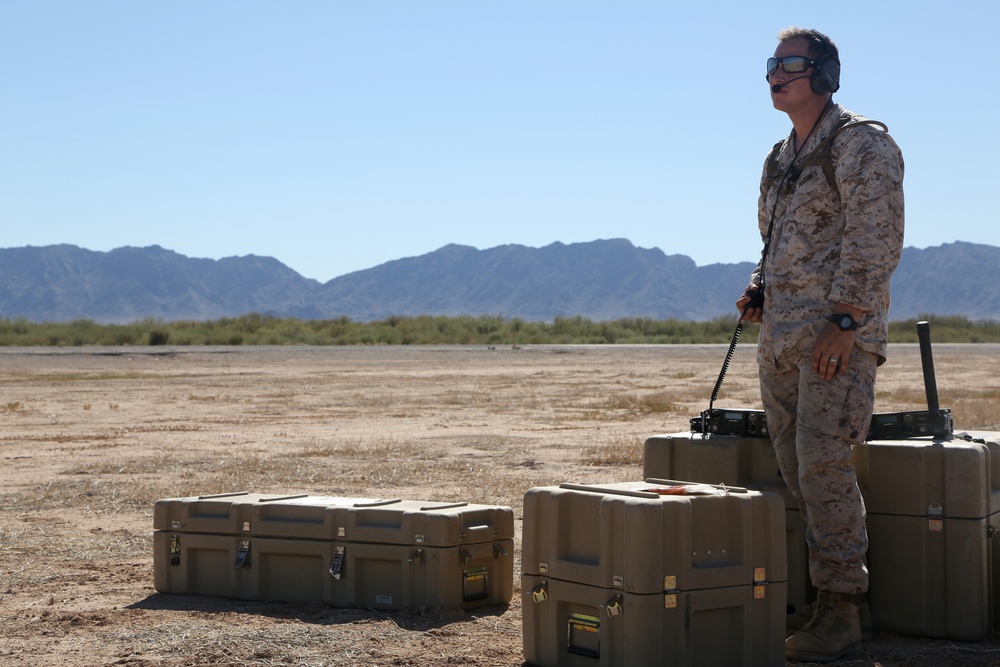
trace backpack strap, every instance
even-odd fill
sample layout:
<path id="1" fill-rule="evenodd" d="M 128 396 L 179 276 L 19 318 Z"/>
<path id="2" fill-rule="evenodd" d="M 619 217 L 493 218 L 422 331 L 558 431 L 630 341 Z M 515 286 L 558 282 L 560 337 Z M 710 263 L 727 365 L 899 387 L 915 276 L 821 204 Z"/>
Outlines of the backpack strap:
<path id="1" fill-rule="evenodd" d="M 867 119 L 852 121 L 852 116 L 844 114 L 840 118 L 831 133 L 809 154 L 794 164 L 794 170 L 799 173 L 809 166 L 821 166 L 827 181 L 831 188 L 839 192 L 835 176 L 835 167 L 832 152 L 833 141 L 844 130 L 864 125 L 874 125 L 882 128 L 884 132 L 888 133 L 888 127 L 880 121 Z M 788 140 L 783 140 L 776 143 L 769 154 L 764 177 L 767 191 L 779 176 L 780 168 L 778 162 L 778 155 L 782 146 Z"/>
<path id="2" fill-rule="evenodd" d="M 779 170 L 778 155 L 786 140 L 782 140 L 775 143 L 769 154 L 765 167 L 764 180 L 764 191 L 768 192 L 775 181 L 776 181 L 779 175 Z"/>
<path id="3" fill-rule="evenodd" d="M 798 163 L 796 167 L 800 172 L 809 166 L 817 165 L 821 166 L 831 188 L 839 192 L 835 176 L 835 168 L 832 153 L 833 140 L 842 132 L 848 129 L 864 125 L 875 125 L 881 127 L 884 132 L 888 133 L 888 128 L 884 123 L 874 120 L 868 120 L 850 121 L 848 117 L 842 119 L 828 137 L 810 154 Z"/>

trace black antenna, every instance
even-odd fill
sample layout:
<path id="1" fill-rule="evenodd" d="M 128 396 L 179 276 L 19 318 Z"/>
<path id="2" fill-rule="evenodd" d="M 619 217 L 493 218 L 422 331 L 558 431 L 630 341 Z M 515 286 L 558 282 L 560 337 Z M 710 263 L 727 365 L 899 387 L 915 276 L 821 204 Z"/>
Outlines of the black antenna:
<path id="1" fill-rule="evenodd" d="M 925 321 L 917 322 L 917 328 L 922 367 L 929 417 L 936 425 L 941 419 L 938 395 L 930 339 L 929 322 Z"/>
<path id="2" fill-rule="evenodd" d="M 940 409 L 930 344 L 929 323 L 925 321 L 917 322 L 918 337 L 928 410 L 924 411 L 913 411 L 889 413 L 874 413 L 866 440 L 893 440 L 905 438 L 928 436 L 951 438 L 954 430 L 954 424 L 950 409 Z"/>

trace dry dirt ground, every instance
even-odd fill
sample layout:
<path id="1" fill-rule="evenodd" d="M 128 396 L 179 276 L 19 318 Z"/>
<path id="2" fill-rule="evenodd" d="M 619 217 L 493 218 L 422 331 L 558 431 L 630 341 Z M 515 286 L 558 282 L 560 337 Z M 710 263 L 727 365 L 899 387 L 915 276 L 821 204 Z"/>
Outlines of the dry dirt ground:
<path id="1" fill-rule="evenodd" d="M 153 587 L 152 510 L 156 499 L 235 491 L 464 501 L 512 507 L 519 541 L 523 493 L 531 487 L 571 482 L 640 481 L 643 439 L 653 434 L 688 430 L 688 419 L 706 408 L 725 353 L 725 346 L 541 346 L 520 348 L 442 347 L 0 349 L 0 665 L 60 666 L 65 665 L 468 665 L 502 667 L 523 665 L 518 549 L 515 555 L 515 592 L 510 604 L 473 611 L 378 612 L 304 604 L 262 603 L 156 593 Z M 936 346 L 933 354 L 942 406 L 953 409 L 957 429 L 1000 430 L 1000 346 Z M 995 633 L 978 643 L 877 634 L 861 659 L 836 664 L 865 666 L 1000 665 L 1000 644 Z M 926 408 L 917 346 L 897 346 L 879 377 L 878 411 Z M 716 405 L 758 407 L 753 347 L 739 347 Z"/>

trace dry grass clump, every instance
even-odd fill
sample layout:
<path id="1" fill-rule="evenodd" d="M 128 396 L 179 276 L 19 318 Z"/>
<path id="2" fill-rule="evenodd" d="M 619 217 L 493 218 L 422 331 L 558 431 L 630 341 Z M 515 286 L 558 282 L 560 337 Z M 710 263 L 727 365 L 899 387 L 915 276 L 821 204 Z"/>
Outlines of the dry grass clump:
<path id="1" fill-rule="evenodd" d="M 973 388 L 965 395 L 959 397 L 955 400 L 947 403 L 942 402 L 941 407 L 951 409 L 956 421 L 956 429 L 973 430 L 1000 431 L 1000 390 L 993 388 Z"/>
<path id="2" fill-rule="evenodd" d="M 668 413 L 678 411 L 678 405 L 677 400 L 673 393 L 665 392 L 655 392 L 657 393 L 643 395 L 627 394 L 614 396 L 607 399 L 606 403 L 607 409 L 623 411 L 628 414 Z"/>
<path id="3" fill-rule="evenodd" d="M 602 433 L 594 436 L 595 442 L 590 442 L 580 451 L 580 460 L 582 464 L 592 466 L 642 466 L 642 461 L 645 438 L 652 434 L 616 431 Z"/>

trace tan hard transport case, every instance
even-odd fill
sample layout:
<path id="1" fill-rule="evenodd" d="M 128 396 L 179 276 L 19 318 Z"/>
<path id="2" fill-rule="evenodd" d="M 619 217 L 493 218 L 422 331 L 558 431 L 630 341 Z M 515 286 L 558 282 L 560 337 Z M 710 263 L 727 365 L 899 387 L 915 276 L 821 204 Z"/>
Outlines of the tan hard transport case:
<path id="1" fill-rule="evenodd" d="M 995 537 L 1000 521 L 1000 433 L 984 432 L 950 437 L 870 441 L 854 449 L 851 458 L 866 505 L 869 542 L 870 602 L 874 630 L 914 636 L 972 640 L 982 639 L 1000 620 L 1000 538 Z M 682 433 L 652 436 L 645 441 L 644 475 L 676 476 L 700 481 L 779 491 L 791 508 L 795 506 L 778 474 L 770 439 Z M 815 595 L 809 580 L 802 519 L 797 509 L 788 509 L 789 608 L 796 608 Z"/>
<path id="2" fill-rule="evenodd" d="M 161 593 L 217 596 L 243 600 L 316 601 L 339 607 L 359 607 L 386 610 L 413 609 L 422 607 L 467 609 L 510 601 L 513 594 L 513 511 L 506 507 L 452 503 L 301 495 L 291 496 L 241 493 L 157 500 L 154 509 L 154 588 Z"/>
<path id="3" fill-rule="evenodd" d="M 816 592 L 811 583 L 808 570 L 808 555 L 805 542 L 805 524 L 797 505 L 782 479 L 770 438 L 704 434 L 691 431 L 651 436 L 644 441 L 643 477 L 651 478 L 688 479 L 706 483 L 726 485 L 777 493 L 785 502 L 786 556 L 788 571 L 788 612 L 798 611 L 816 598 Z"/>
<path id="4" fill-rule="evenodd" d="M 545 667 L 677 665 L 784 665 L 784 635 L 786 580 L 783 504 L 777 495 L 737 489 L 715 489 L 712 495 L 672 495 L 687 483 L 653 479 L 643 482 L 530 488 L 525 495 L 522 549 L 522 611 L 524 656 L 529 664 Z"/>
<path id="5" fill-rule="evenodd" d="M 1000 433 L 975 433 L 946 438 L 919 438 L 869 442 L 853 451 L 852 458 L 866 505 L 869 540 L 870 604 L 874 629 L 908 635 L 978 641 L 989 633 L 1000 610 L 998 603 L 1000 554 L 995 536 L 1000 523 Z"/>

